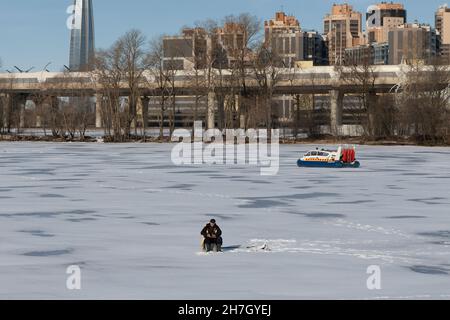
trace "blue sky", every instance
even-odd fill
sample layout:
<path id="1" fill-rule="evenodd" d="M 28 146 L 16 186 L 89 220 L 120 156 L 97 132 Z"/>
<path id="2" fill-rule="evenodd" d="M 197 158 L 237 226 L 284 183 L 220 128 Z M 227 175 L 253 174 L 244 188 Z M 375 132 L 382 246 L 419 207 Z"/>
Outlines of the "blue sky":
<path id="1" fill-rule="evenodd" d="M 209 18 L 219 19 L 227 15 L 249 12 L 263 19 L 267 19 L 273 16 L 274 12 L 283 8 L 287 13 L 294 14 L 300 21 L 302 28 L 322 30 L 322 18 L 330 9 L 332 4 L 339 0 L 148 0 L 93 0 L 94 6 L 96 37 L 96 48 L 107 47 L 122 34 L 132 28 L 139 28 L 150 38 L 162 34 L 173 34 L 178 32 L 181 27 Z M 24 68 L 34 67 L 40 71 L 48 62 L 52 62 L 49 69 L 60 70 L 64 64 L 68 64 L 69 46 L 69 31 L 66 26 L 67 15 L 66 10 L 72 0 L 0 0 L 0 57 L 3 63 L 1 70 L 12 69 L 14 64 Z M 434 25 L 434 11 L 446 0 L 402 0 L 408 10 L 409 21 L 417 20 Z M 358 10 L 364 12 L 369 5 L 378 1 L 356 0 L 347 1 Z"/>

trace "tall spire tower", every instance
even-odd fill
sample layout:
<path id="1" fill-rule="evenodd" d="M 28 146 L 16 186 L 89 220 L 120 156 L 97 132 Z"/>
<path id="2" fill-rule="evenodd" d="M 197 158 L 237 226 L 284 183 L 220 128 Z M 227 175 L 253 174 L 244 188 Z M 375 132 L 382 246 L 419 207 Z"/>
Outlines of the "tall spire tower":
<path id="1" fill-rule="evenodd" d="M 92 0 L 74 0 L 73 11 L 73 18 L 71 26 L 70 57 L 69 67 L 71 71 L 85 71 L 91 69 L 92 67 L 95 51 L 94 26 L 94 22 Z"/>

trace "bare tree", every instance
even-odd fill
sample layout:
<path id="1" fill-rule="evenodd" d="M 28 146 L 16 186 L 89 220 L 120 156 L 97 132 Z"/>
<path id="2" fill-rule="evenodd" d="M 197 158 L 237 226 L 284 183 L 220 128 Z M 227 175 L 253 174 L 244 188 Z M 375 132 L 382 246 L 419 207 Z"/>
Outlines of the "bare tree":
<path id="1" fill-rule="evenodd" d="M 0 133 L 1 135 L 4 131 L 4 127 L 5 123 L 6 112 L 8 100 L 7 95 L 2 92 L 4 90 L 0 90 Z M 0 69 L 2 66 L 2 60 L 0 56 Z"/>
<path id="2" fill-rule="evenodd" d="M 247 115 L 248 111 L 247 105 L 251 99 L 250 99 L 250 91 L 248 90 L 247 81 L 252 70 L 252 64 L 251 62 L 254 57 L 251 51 L 257 49 L 260 45 L 258 40 L 262 28 L 262 24 L 259 18 L 248 13 L 244 13 L 237 16 L 229 16 L 224 19 L 224 23 L 230 23 L 239 26 L 242 30 L 243 36 L 242 43 L 236 47 L 233 51 L 229 53 L 233 59 L 231 66 L 232 77 L 233 77 L 239 90 L 240 97 L 239 102 L 240 122 L 244 122 L 246 127 L 248 122 Z"/>
<path id="3" fill-rule="evenodd" d="M 2 115 L 1 122 L 2 122 L 1 126 L 3 131 L 7 133 L 11 133 L 11 129 L 14 127 L 16 120 L 16 116 L 14 108 L 14 94 L 13 96 L 12 91 L 14 84 L 15 78 L 14 74 L 8 74 L 7 78 L 3 79 L 0 85 L 1 90 L 0 94 L 3 93 L 0 102 L 2 105 Z"/>
<path id="4" fill-rule="evenodd" d="M 410 66 L 406 76 L 406 80 L 400 101 L 400 111 L 402 118 L 403 132 L 414 137 L 418 143 L 437 143 L 441 142 L 445 139 L 448 132 L 449 126 L 448 118 L 449 112 L 450 92 L 449 88 L 450 80 L 450 67 L 435 60 L 429 65 L 425 66 L 418 63 Z"/>
<path id="5" fill-rule="evenodd" d="M 122 50 L 121 55 L 124 55 L 120 60 L 124 65 L 120 68 L 124 74 L 124 78 L 128 84 L 128 88 L 130 92 L 129 97 L 128 111 L 125 115 L 129 115 L 126 120 L 126 134 L 129 136 L 131 132 L 131 127 L 135 127 L 135 135 L 137 135 L 137 106 L 141 96 L 141 88 L 144 82 L 143 72 L 147 69 L 148 65 L 147 53 L 144 47 L 146 42 L 146 38 L 141 31 L 135 29 L 128 32 L 118 40 L 119 43 Z"/>
<path id="6" fill-rule="evenodd" d="M 373 118 L 373 121 L 375 133 L 375 137 L 380 138 L 385 138 L 394 137 L 398 134 L 399 114 L 399 110 L 397 104 L 396 106 L 395 97 L 391 94 L 383 94 L 378 96 L 378 98 L 375 102 L 374 106 L 375 110 Z"/>
<path id="7" fill-rule="evenodd" d="M 123 141 L 126 138 L 122 130 L 124 126 L 121 115 L 121 105 L 120 101 L 121 91 L 121 84 L 124 79 L 123 60 L 123 44 L 121 41 L 117 41 L 110 49 L 97 52 L 96 57 L 96 69 L 93 71 L 99 86 L 99 93 L 105 97 L 103 112 L 105 124 L 105 135 L 110 138 L 115 142 Z"/>
<path id="8" fill-rule="evenodd" d="M 86 84 L 90 83 L 91 79 L 89 78 L 73 77 L 73 73 L 65 71 L 63 77 L 60 81 L 63 83 L 61 96 L 66 95 L 70 98 L 64 100 L 61 104 L 61 116 L 65 133 L 71 140 L 75 139 L 76 135 L 78 135 L 80 140 L 84 141 L 87 128 L 90 122 L 93 122 L 94 118 L 92 110 L 92 92 L 86 88 Z"/>
<path id="9" fill-rule="evenodd" d="M 6 112 L 8 101 L 8 97 L 2 93 L 0 93 L 0 134 L 4 133 L 5 120 L 6 116 Z"/>
<path id="10" fill-rule="evenodd" d="M 317 135 L 316 110 L 315 111 L 316 103 L 316 96 L 314 93 L 310 94 L 304 94 L 294 93 L 290 95 L 293 102 L 293 106 L 291 114 L 293 135 L 296 140 L 301 129 L 306 131 L 309 137 Z M 288 66 L 288 77 L 290 86 L 293 90 L 291 92 L 295 92 L 294 88 L 296 85 L 297 78 L 303 70 L 302 66 L 293 65 Z M 316 77 L 315 73 L 308 74 L 307 85 L 313 93 L 315 91 L 316 81 Z M 301 81 L 304 81 L 303 76 Z"/>
<path id="11" fill-rule="evenodd" d="M 166 112 L 169 106 L 169 100 L 173 95 L 172 91 L 174 87 L 174 79 L 177 71 L 173 67 L 173 60 L 169 60 L 167 68 L 164 64 L 164 47 L 163 36 L 155 38 L 150 42 L 150 51 L 148 57 L 148 64 L 150 67 L 150 71 L 152 75 L 152 79 L 156 85 L 154 92 L 154 97 L 158 100 L 159 110 L 159 138 L 161 141 L 164 137 L 164 127 L 166 116 Z"/>
<path id="12" fill-rule="evenodd" d="M 52 113 L 50 109 L 49 104 L 51 104 L 51 98 L 52 96 L 50 91 L 51 85 L 47 82 L 41 84 L 41 89 L 33 93 L 31 97 L 35 105 L 35 120 L 38 126 L 42 128 L 45 137 L 47 134 L 47 129 L 51 127 L 51 123 L 50 118 Z"/>
<path id="13" fill-rule="evenodd" d="M 48 114 L 50 127 L 52 134 L 53 137 L 64 137 L 64 125 L 62 117 L 62 113 L 59 105 L 59 101 L 56 95 L 51 95 L 49 99 L 48 108 L 46 111 Z"/>
<path id="14" fill-rule="evenodd" d="M 95 70 L 93 72 L 99 84 L 99 93 L 105 98 L 103 111 L 105 123 L 105 133 L 112 136 L 113 141 L 123 141 L 131 138 L 131 129 L 134 125 L 136 135 L 137 133 L 137 106 L 141 98 L 142 92 L 145 82 L 144 72 L 148 66 L 148 58 L 147 53 L 144 47 L 146 40 L 144 35 L 139 30 L 131 30 L 121 37 L 107 50 L 100 50 L 96 56 Z M 121 94 L 125 88 L 129 93 L 128 100 L 128 104 L 124 109 L 122 101 Z"/>
<path id="15" fill-rule="evenodd" d="M 266 129 L 268 130 L 268 136 L 270 137 L 271 130 L 274 126 L 273 98 L 275 89 L 280 77 L 280 59 L 275 51 L 263 44 L 258 48 L 254 62 L 254 75 L 259 86 L 259 92 L 260 96 L 263 101 L 263 108 L 266 119 L 265 120 Z"/>
<path id="16" fill-rule="evenodd" d="M 376 133 L 376 129 L 374 126 L 374 119 L 376 111 L 377 97 L 375 89 L 375 84 L 377 76 L 374 67 L 367 62 L 359 65 L 354 64 L 350 66 L 335 66 L 335 70 L 338 74 L 340 80 L 344 82 L 346 86 L 354 87 L 358 87 L 359 89 L 355 96 L 359 98 L 360 104 L 357 110 L 354 110 L 354 114 L 357 118 L 357 121 L 361 123 L 364 130 L 364 134 L 370 137 L 374 137 Z"/>
<path id="17" fill-rule="evenodd" d="M 206 42 L 206 47 L 202 50 L 196 52 L 194 63 L 194 82 L 196 82 L 196 104 L 198 104 L 198 94 L 211 97 L 213 96 L 217 98 L 219 91 L 216 91 L 217 81 L 217 71 L 216 67 L 221 71 L 225 62 L 220 59 L 221 58 L 220 53 L 223 49 L 221 45 L 217 40 L 217 33 L 219 28 L 218 23 L 214 20 L 210 19 L 197 24 L 197 29 L 201 30 L 204 42 Z M 212 104 L 208 102 L 206 110 L 206 118 L 208 118 L 208 113 L 213 111 L 207 109 L 211 108 Z M 198 76 L 204 76 L 203 80 L 199 80 Z M 202 92 L 200 86 L 203 86 L 203 94 Z M 221 111 L 221 106 L 218 107 Z M 202 72 L 199 70 L 203 68 Z"/>
<path id="18" fill-rule="evenodd" d="M 205 89 L 206 86 L 205 81 L 205 73 L 204 69 L 197 68 L 198 64 L 191 70 L 187 70 L 187 75 L 189 79 L 188 82 L 193 93 L 194 102 L 192 108 L 192 127 L 194 124 L 194 122 L 200 119 L 200 115 L 201 105 L 204 100 L 206 96 Z"/>

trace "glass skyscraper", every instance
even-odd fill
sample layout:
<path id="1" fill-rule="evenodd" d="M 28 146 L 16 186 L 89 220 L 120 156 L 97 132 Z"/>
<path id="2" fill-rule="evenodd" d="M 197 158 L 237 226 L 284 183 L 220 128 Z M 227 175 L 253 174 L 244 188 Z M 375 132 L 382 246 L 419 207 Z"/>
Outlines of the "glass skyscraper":
<path id="1" fill-rule="evenodd" d="M 73 13 L 73 18 L 71 28 L 70 55 L 70 61 L 69 66 L 71 71 L 85 71 L 91 69 L 95 52 L 94 23 L 92 0 L 74 0 Z"/>

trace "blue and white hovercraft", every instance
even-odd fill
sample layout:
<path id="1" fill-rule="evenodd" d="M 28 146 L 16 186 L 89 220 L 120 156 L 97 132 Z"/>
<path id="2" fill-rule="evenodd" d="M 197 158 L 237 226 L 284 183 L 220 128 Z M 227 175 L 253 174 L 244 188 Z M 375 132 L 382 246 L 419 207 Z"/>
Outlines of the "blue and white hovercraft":
<path id="1" fill-rule="evenodd" d="M 360 162 L 356 160 L 356 152 L 355 147 L 344 147 L 340 146 L 337 150 L 333 150 L 317 149 L 316 150 L 307 152 L 297 163 L 299 167 L 317 167 L 340 168 L 358 168 L 361 166 Z"/>

